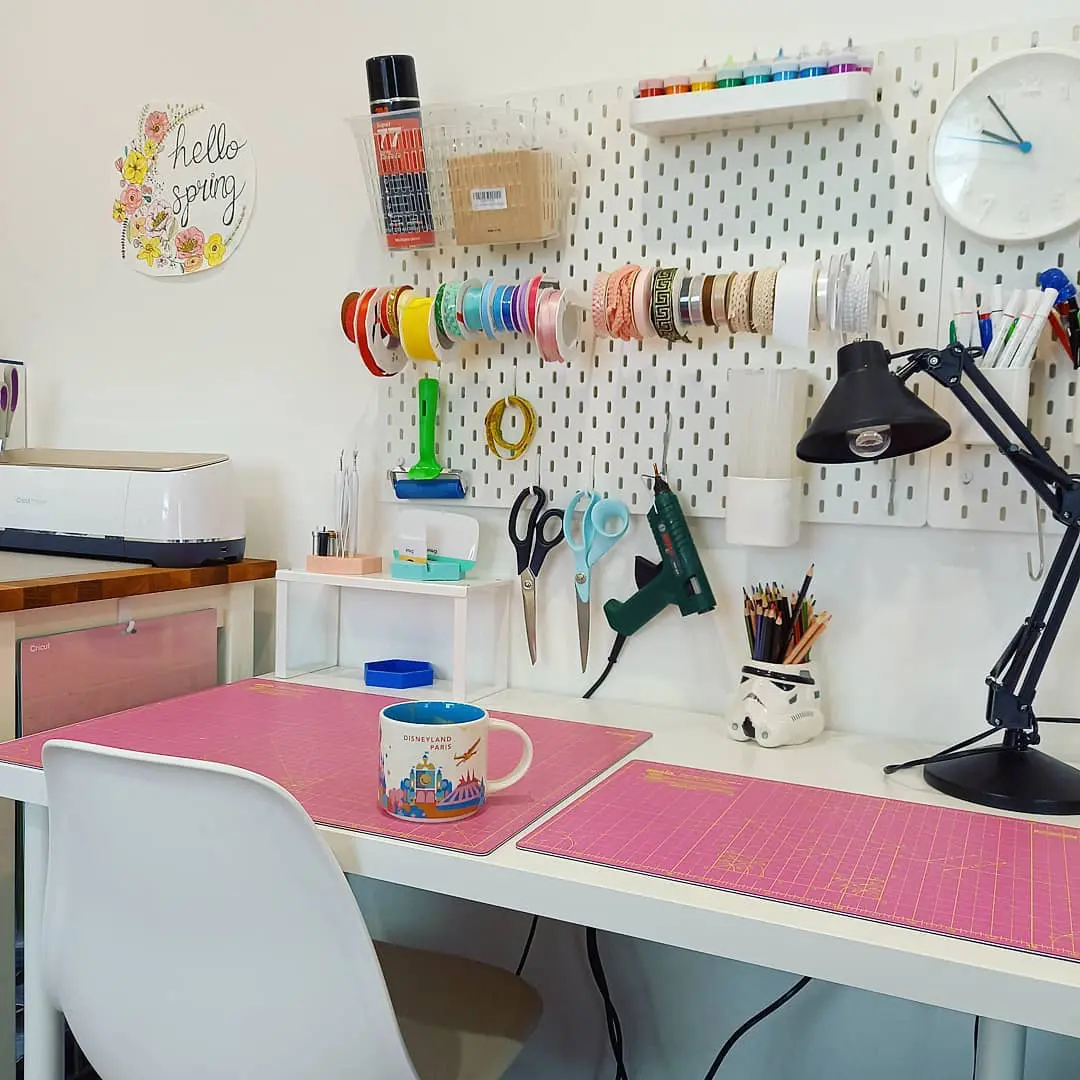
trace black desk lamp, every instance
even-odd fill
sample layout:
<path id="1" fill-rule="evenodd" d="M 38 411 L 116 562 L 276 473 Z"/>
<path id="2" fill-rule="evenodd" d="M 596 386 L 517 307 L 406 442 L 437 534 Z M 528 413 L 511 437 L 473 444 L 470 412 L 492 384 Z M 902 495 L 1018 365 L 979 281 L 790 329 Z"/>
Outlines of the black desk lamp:
<path id="1" fill-rule="evenodd" d="M 922 764 L 929 785 L 961 800 L 1008 810 L 1044 814 L 1080 814 L 1080 771 L 1034 748 L 1041 738 L 1032 705 L 1040 678 L 1080 580 L 1080 477 L 1070 476 L 1053 459 L 974 363 L 979 352 L 954 344 L 943 350 L 912 350 L 892 355 L 908 360 L 896 373 L 889 370 L 891 356 L 879 342 L 863 341 L 843 346 L 838 353 L 837 383 L 795 449 L 799 459 L 830 465 L 889 458 L 916 453 L 945 441 L 952 432 L 947 422 L 905 386 L 907 379 L 923 372 L 950 390 L 1066 529 L 1034 606 L 987 677 L 989 689 L 986 716 L 990 729 L 937 755 L 906 764 Z M 1004 736 L 1000 745 L 972 748 L 973 744 L 1000 729 Z M 978 390 L 997 416 L 996 421 L 971 394 L 961 376 Z M 1072 718 L 1043 718 L 1043 722 L 1079 723 Z"/>

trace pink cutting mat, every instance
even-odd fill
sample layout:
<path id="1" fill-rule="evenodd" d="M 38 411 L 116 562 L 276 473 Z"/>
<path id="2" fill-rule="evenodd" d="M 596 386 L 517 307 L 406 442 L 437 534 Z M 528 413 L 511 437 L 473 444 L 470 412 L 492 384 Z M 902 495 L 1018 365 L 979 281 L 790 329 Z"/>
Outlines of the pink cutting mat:
<path id="1" fill-rule="evenodd" d="M 934 932 L 1069 959 L 1080 959 L 1080 829 L 636 760 L 628 763 L 518 842 L 520 848 Z M 1075 920 L 1070 890 L 1079 889 Z"/>
<path id="2" fill-rule="evenodd" d="M 399 699 L 267 680 L 254 679 L 70 725 L 61 732 L 32 736 L 0 744 L 0 760 L 39 767 L 41 747 L 50 738 L 61 738 L 126 749 L 230 764 L 260 773 L 289 790 L 317 822 L 482 855 L 492 851 L 651 737 L 650 733 L 498 712 L 525 729 L 534 743 L 534 764 L 522 781 L 490 798 L 481 813 L 459 822 L 403 822 L 386 815 L 377 804 L 379 710 Z M 520 757 L 520 742 L 512 734 L 495 731 L 491 736 L 489 768 L 496 777 L 509 771 Z"/>

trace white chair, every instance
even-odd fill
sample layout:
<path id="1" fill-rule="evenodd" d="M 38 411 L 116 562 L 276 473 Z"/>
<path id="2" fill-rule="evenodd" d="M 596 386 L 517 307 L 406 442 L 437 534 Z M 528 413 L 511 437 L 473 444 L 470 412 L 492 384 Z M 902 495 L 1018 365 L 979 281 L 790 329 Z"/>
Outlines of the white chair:
<path id="1" fill-rule="evenodd" d="M 535 991 L 508 972 L 463 959 L 373 942 L 341 870 L 308 815 L 290 794 L 268 779 L 237 768 L 54 740 L 42 752 L 51 820 L 43 934 L 47 990 L 102 1080 L 494 1080 L 503 1075 L 540 1018 L 541 1005 Z"/>

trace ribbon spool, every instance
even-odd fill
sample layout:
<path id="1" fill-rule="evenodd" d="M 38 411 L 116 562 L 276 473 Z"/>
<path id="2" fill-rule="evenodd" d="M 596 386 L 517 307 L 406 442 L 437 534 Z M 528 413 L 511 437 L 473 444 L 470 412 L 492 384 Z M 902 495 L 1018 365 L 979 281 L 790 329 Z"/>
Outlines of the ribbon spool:
<path id="1" fill-rule="evenodd" d="M 522 456 L 534 438 L 538 427 L 538 422 L 535 410 L 529 401 L 515 394 L 493 402 L 485 417 L 485 438 L 488 451 L 501 460 L 508 461 L 516 460 Z M 514 443 L 509 442 L 502 434 L 502 424 L 507 408 L 516 408 L 521 412 L 524 426 L 522 437 Z"/>
<path id="2" fill-rule="evenodd" d="M 682 333 L 677 317 L 677 299 L 674 292 L 676 279 L 678 272 L 678 268 L 662 268 L 655 271 L 652 281 L 650 309 L 650 321 L 661 338 L 671 343 L 689 341 Z"/>
<path id="3" fill-rule="evenodd" d="M 607 319 L 606 299 L 608 282 L 611 275 L 607 273 L 598 273 L 594 279 L 591 295 L 591 314 L 595 335 L 599 337 L 609 337 L 610 335 Z"/>
<path id="4" fill-rule="evenodd" d="M 536 341 L 542 360 L 548 363 L 566 363 L 579 348 L 591 352 L 591 322 L 582 305 L 574 301 L 564 291 L 554 289 L 541 292 L 536 319 Z"/>
<path id="5" fill-rule="evenodd" d="M 799 266 L 784 265 L 778 270 L 775 289 L 772 336 L 778 344 L 796 348 L 807 348 L 812 327 L 814 294 L 816 282 L 816 263 Z"/>
<path id="6" fill-rule="evenodd" d="M 713 282 L 711 293 L 712 323 L 718 329 L 728 323 L 728 302 L 733 275 L 729 273 L 716 275 Z"/>
<path id="7" fill-rule="evenodd" d="M 359 299 L 354 308 L 354 319 L 352 335 L 365 366 L 372 375 L 380 378 L 395 375 L 403 369 L 407 361 L 400 349 L 400 340 L 385 336 L 379 320 L 380 303 L 388 289 L 369 289 Z"/>
<path id="8" fill-rule="evenodd" d="M 406 301 L 408 296 L 413 290 L 411 286 L 403 285 L 389 288 L 383 291 L 378 306 L 378 314 L 379 322 L 385 336 L 395 339 L 400 338 L 399 317 L 400 306 Z"/>
<path id="9" fill-rule="evenodd" d="M 479 301 L 479 320 L 484 333 L 490 340 L 495 338 L 495 326 L 493 310 L 496 288 L 494 279 L 488 279 L 483 285 Z"/>
<path id="10" fill-rule="evenodd" d="M 557 280 L 543 275 L 539 275 L 529 282 L 529 294 L 527 300 L 526 309 L 528 321 L 528 329 L 530 333 L 536 334 L 537 316 L 541 296 L 545 291 L 560 288 Z"/>
<path id="11" fill-rule="evenodd" d="M 752 279 L 752 274 L 735 273 L 731 282 L 727 306 L 727 320 L 730 330 L 733 334 L 746 333 L 751 331 L 750 290 Z"/>
<path id="12" fill-rule="evenodd" d="M 459 323 L 457 318 L 458 302 L 462 286 L 460 282 L 452 282 L 441 285 L 436 295 L 436 313 L 440 328 L 447 337 L 461 341 L 465 333 L 463 325 Z"/>
<path id="13" fill-rule="evenodd" d="M 633 310 L 633 298 L 636 282 L 642 270 L 638 265 L 628 265 L 618 269 L 609 276 L 605 288 L 605 307 L 607 328 L 611 336 L 624 341 L 628 341 L 642 338 L 637 328 Z"/>
<path id="14" fill-rule="evenodd" d="M 401 340 L 405 353 L 410 360 L 417 361 L 438 362 L 438 357 L 432 344 L 432 334 L 428 328 L 434 324 L 433 299 L 428 297 L 411 296 L 400 310 L 399 316 L 402 335 Z"/>
<path id="15" fill-rule="evenodd" d="M 482 284 L 474 279 L 468 279 L 462 284 L 457 303 L 457 320 L 465 338 L 482 334 L 483 330 L 480 318 L 480 298 L 482 291 Z"/>
<path id="16" fill-rule="evenodd" d="M 773 328 L 775 289 L 777 271 L 773 268 L 766 268 L 756 273 L 751 289 L 751 320 L 753 329 L 758 333 L 766 336 L 771 335 Z"/>
<path id="17" fill-rule="evenodd" d="M 361 294 L 354 291 L 347 294 L 342 302 L 340 310 L 340 319 L 343 332 L 349 341 L 355 344 L 355 313 Z"/>
<path id="18" fill-rule="evenodd" d="M 634 284 L 632 305 L 634 321 L 638 337 L 642 339 L 654 339 L 658 336 L 651 320 L 651 301 L 653 276 L 656 271 L 652 268 L 642 268 Z"/>

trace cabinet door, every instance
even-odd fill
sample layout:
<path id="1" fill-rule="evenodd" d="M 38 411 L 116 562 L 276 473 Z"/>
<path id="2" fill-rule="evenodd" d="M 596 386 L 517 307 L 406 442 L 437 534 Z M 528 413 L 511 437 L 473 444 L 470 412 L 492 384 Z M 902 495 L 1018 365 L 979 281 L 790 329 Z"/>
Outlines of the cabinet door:
<path id="1" fill-rule="evenodd" d="M 217 618 L 214 608 L 134 622 L 110 625 L 20 640 L 18 649 L 19 735 L 30 735 L 99 716 L 209 688 L 217 684 L 218 666 Z"/>

